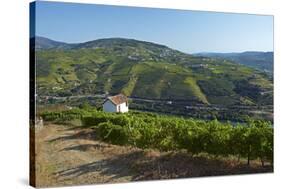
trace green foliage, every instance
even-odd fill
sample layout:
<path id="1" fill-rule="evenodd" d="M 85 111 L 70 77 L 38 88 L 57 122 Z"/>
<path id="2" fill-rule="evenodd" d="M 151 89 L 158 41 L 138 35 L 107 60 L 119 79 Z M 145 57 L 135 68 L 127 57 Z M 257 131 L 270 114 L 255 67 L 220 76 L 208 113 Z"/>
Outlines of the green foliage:
<path id="1" fill-rule="evenodd" d="M 48 112 L 42 113 L 43 119 L 47 121 L 68 120 L 79 118 L 81 119 L 84 127 L 91 127 L 96 130 L 100 139 L 113 144 L 126 145 L 130 145 L 142 148 L 149 148 L 158 149 L 164 151 L 177 150 L 184 149 L 193 154 L 206 153 L 216 156 L 226 156 L 233 155 L 239 158 L 244 157 L 250 160 L 259 158 L 262 162 L 267 161 L 273 162 L 273 129 L 270 122 L 259 120 L 248 119 L 247 123 L 244 125 L 239 124 L 234 126 L 228 122 L 223 123 L 216 120 L 208 121 L 181 118 L 179 117 L 140 112 L 132 112 L 124 114 L 116 113 L 107 113 L 91 109 L 73 109 L 73 110 L 58 112 Z"/>
<path id="2" fill-rule="evenodd" d="M 86 110 L 90 110 L 92 108 L 90 104 L 89 105 L 88 101 L 86 101 L 82 103 L 80 107 L 82 109 Z"/>
<path id="3" fill-rule="evenodd" d="M 119 125 L 114 125 L 113 123 L 109 122 L 101 122 L 98 126 L 97 128 L 97 132 L 99 136 L 102 140 L 110 142 L 113 144 L 115 144 L 124 145 L 128 143 L 129 135 L 128 136 L 128 131 L 121 126 Z"/>
<path id="4" fill-rule="evenodd" d="M 75 108 L 71 110 L 59 111 L 47 111 L 40 114 L 44 121 L 47 121 L 59 123 L 64 123 L 65 121 L 69 121 L 77 119 L 82 119 L 83 116 L 91 115 L 92 111 L 95 111 L 95 109 L 91 110 L 87 110 Z"/>

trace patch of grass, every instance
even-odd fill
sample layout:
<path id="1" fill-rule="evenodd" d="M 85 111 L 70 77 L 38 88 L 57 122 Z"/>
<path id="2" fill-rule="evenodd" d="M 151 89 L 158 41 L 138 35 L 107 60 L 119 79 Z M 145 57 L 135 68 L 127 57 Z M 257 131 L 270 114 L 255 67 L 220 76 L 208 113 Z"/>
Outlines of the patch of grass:
<path id="1" fill-rule="evenodd" d="M 190 77 L 187 77 L 184 82 L 188 85 L 187 87 L 191 88 L 191 89 L 194 94 L 194 96 L 198 97 L 200 101 L 201 100 L 203 103 L 208 104 L 209 104 L 209 103 L 206 97 L 202 92 L 200 88 L 197 84 L 195 79 Z"/>

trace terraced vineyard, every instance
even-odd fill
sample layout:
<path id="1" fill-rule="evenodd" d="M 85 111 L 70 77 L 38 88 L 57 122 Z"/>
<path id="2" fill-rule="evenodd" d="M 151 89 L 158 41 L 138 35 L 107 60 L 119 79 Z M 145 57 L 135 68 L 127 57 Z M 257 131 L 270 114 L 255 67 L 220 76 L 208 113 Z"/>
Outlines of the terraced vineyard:
<path id="1" fill-rule="evenodd" d="M 247 106 L 258 105 L 272 105 L 273 85 L 272 78 L 263 72 L 241 65 L 236 64 L 226 60 L 194 56 L 174 50 L 162 45 L 129 39 L 114 38 L 97 40 L 84 43 L 76 44 L 54 43 L 54 45 L 46 45 L 38 38 L 36 44 L 37 58 L 36 62 L 37 70 L 37 91 L 39 96 L 67 96 L 92 94 L 110 94 L 123 93 L 130 97 L 150 99 L 175 100 L 183 100 L 192 104 L 215 105 L 229 106 L 234 105 L 243 105 Z"/>
<path id="2" fill-rule="evenodd" d="M 265 161 L 273 163 L 273 129 L 270 122 L 259 120 L 253 120 L 249 119 L 247 123 L 243 125 L 233 125 L 229 122 L 225 123 L 219 122 L 217 120 L 209 121 L 190 119 L 186 119 L 178 117 L 161 115 L 149 113 L 135 112 L 124 114 L 107 113 L 90 108 L 84 109 L 76 109 L 64 111 L 46 112 L 40 113 L 45 121 L 49 121 L 61 124 L 68 124 L 74 120 L 78 120 L 82 121 L 82 126 L 86 128 L 91 128 L 95 130 L 100 140 L 114 144 L 123 145 L 128 145 L 145 149 L 157 149 L 161 151 L 172 151 L 185 149 L 190 153 L 194 155 L 202 153 L 206 153 L 210 155 L 227 157 L 234 156 L 238 158 L 238 161 L 241 157 L 247 158 L 249 164 L 251 159 L 260 159 L 263 166 Z"/>

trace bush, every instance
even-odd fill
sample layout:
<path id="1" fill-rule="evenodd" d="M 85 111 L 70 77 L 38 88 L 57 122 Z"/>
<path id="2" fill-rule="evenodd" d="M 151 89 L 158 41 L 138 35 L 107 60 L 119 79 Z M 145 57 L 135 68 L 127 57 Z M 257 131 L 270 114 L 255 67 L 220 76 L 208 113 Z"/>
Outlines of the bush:
<path id="1" fill-rule="evenodd" d="M 128 143 L 129 136 L 127 130 L 123 128 L 123 127 L 119 125 L 115 125 L 110 122 L 103 122 L 98 125 L 97 130 L 98 135 L 102 140 L 115 144 L 123 145 Z"/>
<path id="2" fill-rule="evenodd" d="M 82 125 L 87 127 L 92 126 L 96 126 L 100 124 L 101 123 L 107 122 L 108 120 L 108 118 L 106 117 L 101 115 L 99 116 L 93 115 L 95 116 L 88 116 L 82 117 Z"/>

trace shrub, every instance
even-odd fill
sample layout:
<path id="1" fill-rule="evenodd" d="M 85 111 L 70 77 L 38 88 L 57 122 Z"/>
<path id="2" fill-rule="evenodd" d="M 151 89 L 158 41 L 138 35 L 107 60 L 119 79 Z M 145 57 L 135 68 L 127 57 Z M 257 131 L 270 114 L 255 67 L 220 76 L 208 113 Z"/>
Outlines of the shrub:
<path id="1" fill-rule="evenodd" d="M 119 125 L 115 125 L 110 122 L 103 122 L 98 125 L 97 130 L 98 135 L 102 140 L 115 144 L 123 145 L 128 143 L 128 140 L 129 138 L 127 130 L 123 128 L 123 127 Z"/>

